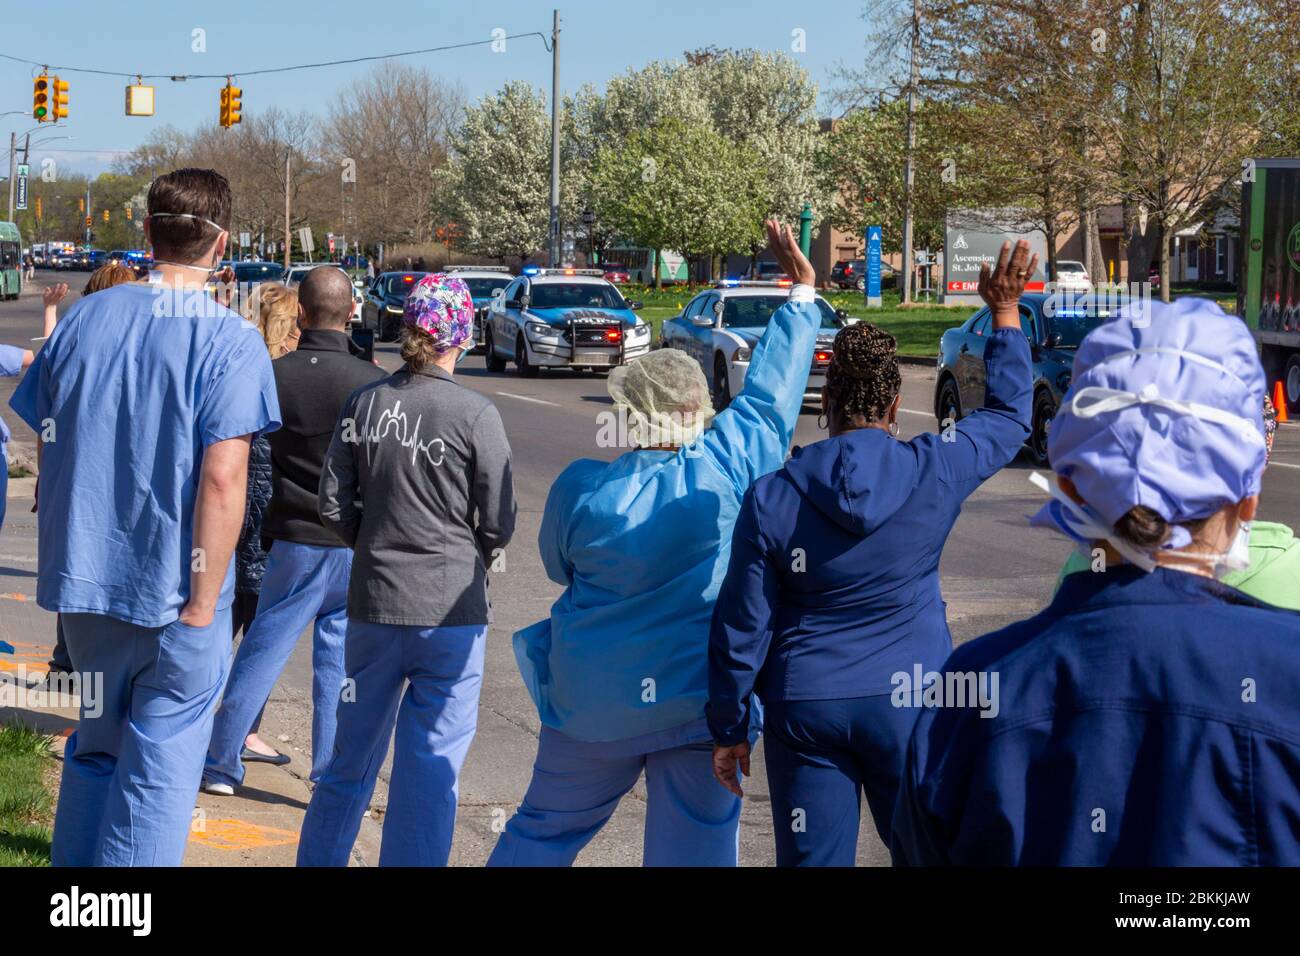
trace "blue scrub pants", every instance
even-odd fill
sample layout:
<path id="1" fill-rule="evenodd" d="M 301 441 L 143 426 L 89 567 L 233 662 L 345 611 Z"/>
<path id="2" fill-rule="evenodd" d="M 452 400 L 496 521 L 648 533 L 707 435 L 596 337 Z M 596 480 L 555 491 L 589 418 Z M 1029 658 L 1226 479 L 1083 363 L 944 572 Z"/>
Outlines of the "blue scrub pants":
<path id="1" fill-rule="evenodd" d="M 532 780 L 517 813 L 507 823 L 487 864 L 491 866 L 568 866 L 611 817 L 621 798 L 633 788 L 644 769 L 648 794 L 643 849 L 644 866 L 737 866 L 741 801 L 718 784 L 712 773 L 712 743 L 697 743 L 625 757 L 607 756 L 609 745 L 582 742 L 543 725 Z"/>
<path id="2" fill-rule="evenodd" d="M 318 781 L 333 750 L 336 709 L 343 680 L 343 648 L 347 625 L 346 599 L 353 552 L 345 547 L 322 547 L 276 540 L 269 553 L 255 616 L 237 650 L 222 703 L 215 720 L 204 775 L 207 780 L 239 787 L 246 773 L 239 755 L 305 627 L 314 623 L 312 664 L 313 678 L 312 749 L 311 780 Z"/>
<path id="3" fill-rule="evenodd" d="M 457 808 L 459 773 L 476 730 L 487 626 L 424 627 L 380 624 L 350 619 L 345 648 L 347 678 L 356 683 L 339 701 L 334 753 L 314 790 L 299 837 L 298 866 L 346 866 L 396 726 L 393 763 L 379 859 L 379 866 L 445 866 L 449 858 Z"/>
<path id="4" fill-rule="evenodd" d="M 903 770 L 907 744 L 919 710 L 914 707 L 894 707 L 890 694 L 852 699 L 765 702 L 764 749 L 773 820 L 778 866 L 854 866 L 860 822 L 860 801 L 864 790 L 875 826 L 886 846 L 890 845 L 891 820 Z"/>
<path id="5" fill-rule="evenodd" d="M 203 757 L 229 662 L 229 609 L 218 611 L 211 625 L 195 629 L 176 622 L 161 628 L 147 628 L 101 615 L 63 614 L 63 628 L 71 655 L 79 664 L 84 683 L 81 716 L 77 729 L 67 742 L 53 837 L 52 861 L 55 866 L 179 866 L 182 862 L 203 767 Z M 102 700 L 87 700 L 88 692 L 102 676 Z"/>

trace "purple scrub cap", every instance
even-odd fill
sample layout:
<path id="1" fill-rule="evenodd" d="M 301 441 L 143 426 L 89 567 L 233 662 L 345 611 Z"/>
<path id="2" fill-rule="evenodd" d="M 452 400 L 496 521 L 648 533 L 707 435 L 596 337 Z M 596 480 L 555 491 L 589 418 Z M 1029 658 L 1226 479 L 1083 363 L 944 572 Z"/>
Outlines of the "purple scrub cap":
<path id="1" fill-rule="evenodd" d="M 473 325 L 474 309 L 470 292 L 463 279 L 443 273 L 432 273 L 422 277 L 409 292 L 405 301 L 403 323 L 422 329 L 433 338 L 435 347 L 440 353 L 455 348 L 471 348 L 473 344 Z"/>
<path id="2" fill-rule="evenodd" d="M 1224 313 L 1213 301 L 1184 297 L 1171 304 L 1142 302 L 1129 305 L 1085 337 L 1075 357 L 1072 383 L 1049 429 L 1048 452 L 1055 473 L 1070 478 L 1092 514 L 1111 526 L 1133 506 L 1146 506 L 1174 525 L 1205 518 L 1222 507 L 1258 493 L 1266 457 L 1262 412 L 1266 384 L 1254 341 L 1242 320 Z M 1049 503 L 1032 522 L 1061 526 L 1060 502 Z M 1165 546 L 1182 548 L 1191 540 L 1183 528 Z"/>

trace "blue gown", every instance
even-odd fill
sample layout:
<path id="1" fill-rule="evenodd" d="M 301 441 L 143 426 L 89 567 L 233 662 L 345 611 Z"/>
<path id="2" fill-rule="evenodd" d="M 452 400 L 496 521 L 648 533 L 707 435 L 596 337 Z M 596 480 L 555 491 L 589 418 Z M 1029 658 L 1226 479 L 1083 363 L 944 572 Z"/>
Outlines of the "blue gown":
<path id="1" fill-rule="evenodd" d="M 733 866 L 737 863 L 740 801 L 712 779 L 709 732 L 705 720 L 708 635 L 713 606 L 728 563 L 733 526 L 746 490 L 755 479 L 780 467 L 793 436 L 822 314 L 813 302 L 790 301 L 775 312 L 754 354 L 743 391 L 696 441 L 676 452 L 631 451 L 613 462 L 580 461 L 566 469 L 551 488 L 539 536 L 540 551 L 550 578 L 566 586 L 547 620 L 515 634 L 515 651 L 524 680 L 538 708 L 542 726 L 533 778 L 517 813 L 508 822 L 489 861 L 490 866 L 551 866 L 570 865 L 644 773 L 648 790 L 643 858 L 646 866 Z"/>
<path id="2" fill-rule="evenodd" d="M 547 619 L 515 634 L 514 645 L 521 673 L 545 725 L 582 741 L 620 741 L 692 728 L 678 742 L 710 739 L 703 717 L 707 693 L 707 651 L 712 610 L 729 562 L 733 526 L 746 490 L 759 477 L 781 467 L 793 437 L 821 316 L 815 303 L 790 302 L 777 310 L 754 353 L 744 388 L 698 440 L 676 452 L 632 450 L 612 462 L 580 460 L 568 467 L 551 486 L 539 535 L 539 550 L 549 578 L 566 587 Z"/>

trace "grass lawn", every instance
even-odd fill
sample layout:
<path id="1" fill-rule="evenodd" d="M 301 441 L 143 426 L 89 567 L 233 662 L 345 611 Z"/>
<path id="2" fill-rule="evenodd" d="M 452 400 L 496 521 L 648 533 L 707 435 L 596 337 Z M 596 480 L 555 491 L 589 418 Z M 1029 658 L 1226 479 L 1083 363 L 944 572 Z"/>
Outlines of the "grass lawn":
<path id="1" fill-rule="evenodd" d="M 57 786 L 57 764 L 51 757 L 49 738 L 23 725 L 0 726 L 0 867 L 49 866 L 54 808 L 53 788 Z"/>
<path id="2" fill-rule="evenodd" d="M 844 309 L 851 317 L 868 320 L 887 330 L 898 339 L 900 355 L 933 357 L 937 355 L 939 339 L 943 332 L 958 325 L 975 311 L 969 306 L 946 307 L 921 305 L 903 309 L 899 305 L 899 294 L 885 289 L 882 309 L 868 309 L 860 292 L 827 292 L 822 295 L 835 309 Z M 657 292 L 652 289 L 638 286 L 623 286 L 622 290 L 626 298 L 644 303 L 638 314 L 653 325 L 656 341 L 662 321 L 678 316 L 689 300 L 705 286 L 664 288 Z"/>

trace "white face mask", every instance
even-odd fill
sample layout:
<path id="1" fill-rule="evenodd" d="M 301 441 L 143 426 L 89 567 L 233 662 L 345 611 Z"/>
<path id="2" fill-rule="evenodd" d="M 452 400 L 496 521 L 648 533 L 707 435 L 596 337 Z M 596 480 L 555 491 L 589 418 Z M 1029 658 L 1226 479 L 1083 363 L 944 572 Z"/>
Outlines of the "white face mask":
<path id="1" fill-rule="evenodd" d="M 1128 562 L 1149 573 L 1158 565 L 1155 553 L 1144 551 L 1122 537 L 1089 507 L 1073 500 L 1061 490 L 1054 474 L 1049 478 L 1033 471 L 1029 479 L 1034 485 L 1050 493 L 1059 507 L 1050 515 L 1056 527 L 1076 542 L 1081 553 L 1088 557 L 1094 541 L 1105 541 Z M 1217 553 L 1164 549 L 1158 552 L 1162 557 L 1161 563 L 1189 563 L 1199 565 L 1210 565 L 1213 576 L 1220 580 L 1228 574 L 1248 568 L 1250 564 L 1249 540 L 1250 522 L 1241 522 L 1229 551 Z"/>
<path id="2" fill-rule="evenodd" d="M 1241 522 L 1230 549 L 1224 552 L 1196 552 L 1182 551 L 1166 552 L 1166 560 L 1177 562 L 1184 561 L 1201 565 L 1210 564 L 1212 573 L 1215 578 L 1221 580 L 1229 574 L 1247 569 L 1251 564 L 1249 546 L 1250 522 Z"/>

